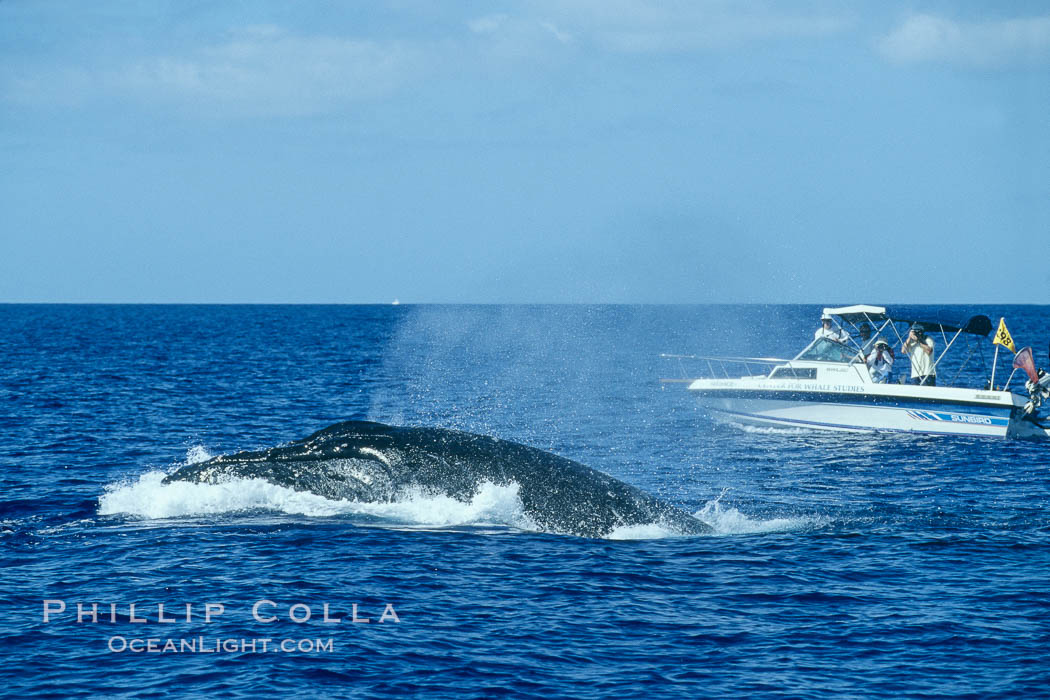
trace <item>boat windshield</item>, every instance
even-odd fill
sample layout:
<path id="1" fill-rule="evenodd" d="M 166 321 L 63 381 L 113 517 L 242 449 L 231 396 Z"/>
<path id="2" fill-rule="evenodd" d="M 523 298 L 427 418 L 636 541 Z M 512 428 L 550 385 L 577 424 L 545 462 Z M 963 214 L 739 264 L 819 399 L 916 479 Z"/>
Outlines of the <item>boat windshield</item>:
<path id="1" fill-rule="evenodd" d="M 857 355 L 857 349 L 827 338 L 818 338 L 794 359 L 831 362 L 850 363 Z"/>

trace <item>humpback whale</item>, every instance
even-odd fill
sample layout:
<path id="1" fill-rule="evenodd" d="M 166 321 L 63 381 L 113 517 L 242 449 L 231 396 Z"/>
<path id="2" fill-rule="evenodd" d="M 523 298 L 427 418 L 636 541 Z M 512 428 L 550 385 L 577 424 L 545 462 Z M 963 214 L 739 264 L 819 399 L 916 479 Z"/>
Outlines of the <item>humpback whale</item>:
<path id="1" fill-rule="evenodd" d="M 259 478 L 278 485 L 332 499 L 369 502 L 392 502 L 410 488 L 469 502 L 485 481 L 500 486 L 516 485 L 525 514 L 543 531 L 589 537 L 604 537 L 620 526 L 658 524 L 681 534 L 709 533 L 710 527 L 684 511 L 623 482 L 571 460 L 532 447 L 487 436 L 441 428 L 397 427 L 374 422 L 348 421 L 325 428 L 304 439 L 268 449 L 224 455 L 183 467 L 163 480 L 215 483 L 234 478 Z"/>

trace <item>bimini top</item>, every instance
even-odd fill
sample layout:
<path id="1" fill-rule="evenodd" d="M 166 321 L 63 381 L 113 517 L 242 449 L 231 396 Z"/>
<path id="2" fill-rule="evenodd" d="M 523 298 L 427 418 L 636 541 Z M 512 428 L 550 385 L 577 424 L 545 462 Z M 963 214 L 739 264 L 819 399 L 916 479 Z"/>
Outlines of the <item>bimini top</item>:
<path id="1" fill-rule="evenodd" d="M 823 313 L 825 314 L 838 316 L 851 323 L 856 323 L 862 321 L 867 321 L 871 322 L 888 320 L 890 318 L 886 314 L 886 309 L 882 307 L 866 305 L 854 305 L 842 307 L 832 308 L 830 307 L 824 308 Z"/>
<path id="2" fill-rule="evenodd" d="M 966 324 L 956 325 L 935 320 L 931 321 L 919 319 L 912 320 L 908 320 L 909 323 L 921 323 L 927 330 L 938 330 L 947 333 L 953 333 L 962 332 L 982 336 L 987 336 L 992 330 L 992 323 L 988 316 L 982 315 L 976 315 L 967 320 Z"/>
<path id="3" fill-rule="evenodd" d="M 838 316 L 847 322 L 855 325 L 863 321 L 874 322 L 881 322 L 889 320 L 908 324 L 921 323 L 927 331 L 938 331 L 946 333 L 953 333 L 962 332 L 986 337 L 992 331 L 992 322 L 986 315 L 977 315 L 968 319 L 964 324 L 960 324 L 956 321 L 948 322 L 923 318 L 898 318 L 887 315 L 885 307 L 866 305 L 853 305 L 842 307 L 825 307 L 823 313 Z"/>

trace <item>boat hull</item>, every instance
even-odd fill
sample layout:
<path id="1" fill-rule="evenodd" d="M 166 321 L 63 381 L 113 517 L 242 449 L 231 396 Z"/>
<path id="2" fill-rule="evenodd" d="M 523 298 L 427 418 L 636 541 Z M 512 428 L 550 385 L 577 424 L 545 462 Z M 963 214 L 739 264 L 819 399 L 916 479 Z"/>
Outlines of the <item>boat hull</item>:
<path id="1" fill-rule="evenodd" d="M 868 432 L 897 432 L 990 437 L 1047 437 L 1044 427 L 1025 419 L 1008 393 L 998 391 L 994 400 L 977 400 L 974 391 L 955 397 L 946 394 L 960 390 L 945 388 L 907 387 L 907 395 L 878 394 L 862 390 L 841 392 L 699 387 L 690 386 L 702 407 L 715 416 L 750 425 L 802 428 L 818 430 Z"/>

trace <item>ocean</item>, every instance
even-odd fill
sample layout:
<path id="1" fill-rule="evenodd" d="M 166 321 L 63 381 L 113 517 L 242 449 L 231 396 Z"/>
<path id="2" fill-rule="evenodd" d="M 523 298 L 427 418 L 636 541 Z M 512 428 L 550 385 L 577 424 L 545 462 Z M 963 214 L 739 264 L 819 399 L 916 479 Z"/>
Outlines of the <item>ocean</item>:
<path id="1" fill-rule="evenodd" d="M 1050 444 L 1035 442 L 897 434 L 850 434 L 747 428 L 715 422 L 698 409 L 682 385 L 659 382 L 682 369 L 660 354 L 791 356 L 811 340 L 821 311 L 817 306 L 354 306 L 4 305 L 0 307 L 0 680 L 6 697 L 574 697 L 950 697 L 995 698 L 1050 697 Z M 162 483 L 164 475 L 214 456 L 284 444 L 346 419 L 469 431 L 525 444 L 583 463 L 697 515 L 713 532 L 684 537 L 653 524 L 595 539 L 531 530 L 513 486 L 486 485 L 468 502 L 416 491 L 385 504 L 334 501 L 261 481 L 214 485 Z M 1035 346 L 1038 366 L 1045 366 L 1050 307 L 911 307 L 915 316 L 964 320 L 971 312 L 1004 317 L 1017 344 Z"/>

